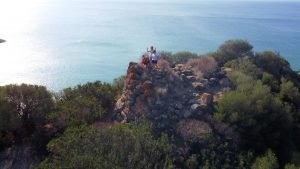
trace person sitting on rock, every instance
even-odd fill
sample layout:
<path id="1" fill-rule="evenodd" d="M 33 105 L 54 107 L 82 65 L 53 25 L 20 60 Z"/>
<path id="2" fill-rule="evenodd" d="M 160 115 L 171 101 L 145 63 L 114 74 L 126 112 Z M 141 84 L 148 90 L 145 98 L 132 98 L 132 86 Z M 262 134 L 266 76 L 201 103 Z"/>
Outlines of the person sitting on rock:
<path id="1" fill-rule="evenodd" d="M 158 57 L 158 53 L 157 55 L 156 50 L 153 50 L 153 52 L 150 57 L 150 60 L 153 62 L 151 62 L 154 68 L 157 68 Z"/>
<path id="2" fill-rule="evenodd" d="M 142 59 L 141 63 L 145 66 L 149 65 L 150 63 L 149 57 L 146 55 L 142 55 Z"/>

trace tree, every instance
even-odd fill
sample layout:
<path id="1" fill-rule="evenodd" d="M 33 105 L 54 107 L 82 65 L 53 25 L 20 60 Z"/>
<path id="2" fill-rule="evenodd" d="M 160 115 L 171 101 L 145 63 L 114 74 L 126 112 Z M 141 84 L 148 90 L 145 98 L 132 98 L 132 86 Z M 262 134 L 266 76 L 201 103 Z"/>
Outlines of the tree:
<path id="1" fill-rule="evenodd" d="M 251 168 L 252 169 L 278 169 L 279 167 L 276 155 L 270 150 L 268 150 L 264 156 L 260 157 L 257 158 Z"/>
<path id="2" fill-rule="evenodd" d="M 290 137 L 290 129 L 292 122 L 290 117 L 291 115 L 290 109 L 283 104 L 278 96 L 271 93 L 269 87 L 262 84 L 262 82 L 258 80 L 254 80 L 250 77 L 240 72 L 233 72 L 229 77 L 236 86 L 236 90 L 228 92 L 218 103 L 215 115 L 216 118 L 227 123 L 239 133 L 242 139 L 242 146 L 247 149 L 252 149 L 260 152 L 265 150 L 268 148 L 273 148 L 277 150 L 283 148 L 281 143 L 286 142 Z M 286 143 L 285 148 L 289 145 Z"/>
<path id="3" fill-rule="evenodd" d="M 68 128 L 62 136 L 49 142 L 48 148 L 52 155 L 41 163 L 36 169 L 59 168 L 81 169 L 92 168 L 114 168 L 123 169 L 132 168 L 141 169 L 166 168 L 171 167 L 172 162 L 170 159 L 170 155 L 173 146 L 171 145 L 165 134 L 157 138 L 152 135 L 152 127 L 147 123 L 139 123 L 137 124 L 121 124 L 113 126 L 110 128 L 97 128 L 90 126 L 83 126 Z"/>
<path id="4" fill-rule="evenodd" d="M 32 134 L 35 130 L 35 129 L 44 125 L 47 120 L 49 114 L 54 108 L 54 101 L 51 94 L 47 90 L 46 88 L 42 86 L 22 84 L 23 85 L 8 85 L 3 88 L 4 92 L 3 96 L 5 100 L 8 104 L 7 105 L 13 106 L 14 110 L 9 114 L 12 116 L 15 116 L 10 118 L 19 118 L 21 122 L 21 127 L 18 129 L 22 130 L 23 134 L 28 135 Z"/>
<path id="5" fill-rule="evenodd" d="M 280 98 L 286 102 L 291 103 L 295 106 L 297 107 L 300 106 L 300 96 L 299 89 L 295 87 L 294 83 L 290 81 L 288 81 L 284 79 L 282 79 L 282 82 L 280 86 Z"/>
<path id="6" fill-rule="evenodd" d="M 258 67 L 271 74 L 275 77 L 280 80 L 280 79 L 283 75 L 284 77 L 291 74 L 295 74 L 294 73 L 291 69 L 289 63 L 285 59 L 281 57 L 279 53 L 275 53 L 271 51 L 266 51 L 264 52 L 256 53 L 254 57 L 252 58 L 255 65 L 259 66 Z"/>
<path id="7" fill-rule="evenodd" d="M 14 137 L 13 132 L 17 130 L 21 127 L 21 121 L 16 110 L 12 104 L 8 103 L 5 99 L 3 95 L 3 88 L 0 88 L 0 150 L 1 150 L 6 147 L 11 146 L 14 140 Z"/>
<path id="8" fill-rule="evenodd" d="M 22 84 L 23 85 L 11 85 L 5 86 L 0 88 L 0 129 L 1 133 L 0 138 L 0 147 L 4 148 L 10 146 L 14 144 L 26 142 L 27 143 L 32 143 L 37 153 L 45 153 L 45 146 L 49 140 L 44 130 L 44 125 L 48 122 L 48 118 L 49 114 L 53 111 L 55 106 L 54 101 L 51 94 L 42 86 Z"/>
<path id="9" fill-rule="evenodd" d="M 229 40 L 225 42 L 221 45 L 216 53 L 215 58 L 220 65 L 222 65 L 229 61 L 234 59 L 253 55 L 252 52 L 253 46 L 246 41 L 245 40 L 237 39 L 235 40 Z"/>
<path id="10" fill-rule="evenodd" d="M 18 115 L 18 113 L 13 105 L 9 103 L 5 100 L 3 96 L 0 96 L 0 131 L 12 131 L 16 130 L 21 127 L 21 121 Z"/>
<path id="11" fill-rule="evenodd" d="M 274 77 L 272 74 L 265 72 L 263 72 L 262 80 L 261 78 L 263 84 L 268 85 L 271 89 L 271 91 L 276 92 L 278 93 L 280 90 L 279 83 Z"/>
<path id="12" fill-rule="evenodd" d="M 300 169 L 300 167 L 293 164 L 286 164 L 284 168 L 285 169 Z"/>
<path id="13" fill-rule="evenodd" d="M 110 115 L 114 107 L 115 99 L 118 90 L 116 85 L 116 87 L 106 83 L 101 83 L 100 81 L 96 81 L 96 82 L 84 84 L 85 85 L 79 85 L 73 88 L 68 88 L 64 89 L 61 95 L 57 99 L 57 109 L 53 116 L 54 121 L 59 121 L 61 126 L 62 127 L 66 127 L 70 125 L 76 125 L 80 124 L 85 123 L 91 124 L 98 120 L 100 120 Z"/>
<path id="14" fill-rule="evenodd" d="M 112 86 L 115 88 L 117 97 L 120 97 L 123 91 L 123 89 L 125 85 L 125 78 L 127 77 L 123 76 L 121 76 L 113 80 Z"/>
<path id="15" fill-rule="evenodd" d="M 262 70 L 255 65 L 249 58 L 239 58 L 226 62 L 224 66 L 232 68 L 233 70 L 240 71 L 256 80 L 262 78 L 263 74 Z"/>

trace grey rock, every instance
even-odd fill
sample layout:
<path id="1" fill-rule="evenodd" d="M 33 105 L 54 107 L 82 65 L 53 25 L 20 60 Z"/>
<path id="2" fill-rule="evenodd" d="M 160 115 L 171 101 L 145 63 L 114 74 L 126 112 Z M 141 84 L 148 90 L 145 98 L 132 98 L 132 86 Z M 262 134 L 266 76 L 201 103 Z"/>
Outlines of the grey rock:
<path id="1" fill-rule="evenodd" d="M 220 80 L 219 83 L 222 87 L 230 87 L 231 85 L 231 83 L 228 78 L 224 78 Z"/>
<path id="2" fill-rule="evenodd" d="M 179 118 L 175 115 L 174 115 L 170 117 L 172 118 L 170 119 L 175 120 Z"/>
<path id="3" fill-rule="evenodd" d="M 196 77 L 194 76 L 186 76 L 187 80 L 192 81 L 190 82 L 194 82 L 196 79 Z"/>
<path id="4" fill-rule="evenodd" d="M 191 107 L 192 112 L 193 111 L 196 111 L 200 109 L 201 107 L 201 105 L 199 104 L 193 104 Z"/>
<path id="5" fill-rule="evenodd" d="M 5 40 L 1 39 L 0 38 L 0 43 L 2 43 L 7 42 Z"/>
<path id="6" fill-rule="evenodd" d="M 192 84 L 193 88 L 197 90 L 201 90 L 205 88 L 205 85 L 203 83 L 197 82 L 193 82 Z"/>
<path id="7" fill-rule="evenodd" d="M 163 105 L 163 102 L 159 99 L 158 99 L 155 104 L 159 106 Z"/>
<path id="8" fill-rule="evenodd" d="M 198 98 L 194 98 L 190 100 L 189 100 L 188 104 L 194 104 L 199 103 Z"/>
<path id="9" fill-rule="evenodd" d="M 186 76 L 192 76 L 193 74 L 192 70 L 185 70 L 181 72 Z"/>
<path id="10" fill-rule="evenodd" d="M 199 97 L 201 95 L 198 93 L 193 93 L 192 95 L 195 97 Z"/>
<path id="11" fill-rule="evenodd" d="M 197 113 L 197 115 L 201 116 L 204 112 L 205 111 L 198 110 Z"/>
<path id="12" fill-rule="evenodd" d="M 186 110 L 183 115 L 185 119 L 186 118 L 187 118 L 191 116 L 192 114 L 192 112 Z"/>
<path id="13" fill-rule="evenodd" d="M 183 108 L 183 105 L 181 103 L 177 103 L 176 105 L 175 103 L 175 109 L 179 110 Z"/>
<path id="14" fill-rule="evenodd" d="M 202 84 L 207 85 L 209 81 L 208 79 L 201 79 L 201 83 L 204 83 Z"/>
<path id="15" fill-rule="evenodd" d="M 174 113 L 178 115 L 182 114 L 181 113 L 181 111 L 177 110 L 175 110 Z"/>
<path id="16" fill-rule="evenodd" d="M 164 114 L 160 116 L 162 117 L 160 118 L 166 119 L 169 117 L 165 114 Z"/>
<path id="17" fill-rule="evenodd" d="M 217 85 L 218 84 L 218 80 L 215 78 L 210 78 L 208 84 L 212 86 Z"/>
<path id="18" fill-rule="evenodd" d="M 175 110 L 175 108 L 173 107 L 168 107 L 167 111 L 170 112 L 176 111 Z"/>
<path id="19" fill-rule="evenodd" d="M 116 104 L 115 109 L 116 110 L 120 110 L 124 108 L 125 106 L 125 102 L 122 101 L 122 99 L 119 99 Z"/>

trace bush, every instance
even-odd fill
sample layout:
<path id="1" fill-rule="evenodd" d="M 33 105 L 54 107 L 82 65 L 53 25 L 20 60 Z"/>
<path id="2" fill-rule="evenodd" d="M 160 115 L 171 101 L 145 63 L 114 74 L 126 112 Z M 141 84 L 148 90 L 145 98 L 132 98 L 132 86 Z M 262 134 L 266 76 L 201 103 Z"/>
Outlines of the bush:
<path id="1" fill-rule="evenodd" d="M 123 91 L 123 89 L 125 85 L 125 76 L 123 76 L 125 75 L 121 76 L 118 78 L 114 79 L 112 84 L 113 88 L 117 91 L 116 92 L 117 97 L 120 97 Z"/>
<path id="2" fill-rule="evenodd" d="M 229 77 L 236 86 L 236 90 L 229 92 L 218 102 L 217 109 L 215 116 L 218 120 L 221 120 L 227 123 L 240 133 L 243 145 L 244 148 L 257 150 L 259 152 L 269 147 L 280 149 L 283 145 L 279 143 L 290 139 L 290 130 L 291 122 L 290 118 L 291 114 L 290 109 L 283 104 L 278 96 L 271 93 L 269 86 L 263 85 L 261 81 L 254 80 L 250 77 L 238 72 L 230 74 Z"/>
<path id="3" fill-rule="evenodd" d="M 189 59 L 196 58 L 198 57 L 198 55 L 194 53 L 186 51 L 180 51 L 182 52 L 178 52 L 174 54 L 173 54 L 169 52 L 160 52 L 160 58 L 165 60 L 169 62 L 171 66 L 174 66 L 176 64 L 183 64 L 187 63 Z"/>
<path id="4" fill-rule="evenodd" d="M 294 71 L 290 70 L 290 66 L 288 62 L 277 53 L 275 53 L 271 51 L 265 51 L 267 52 L 256 53 L 253 59 L 254 64 L 261 68 L 265 71 L 273 75 L 278 79 L 280 80 L 281 76 L 284 76 L 289 74 Z"/>
<path id="5" fill-rule="evenodd" d="M 235 70 L 240 71 L 250 76 L 255 79 L 261 79 L 263 73 L 261 69 L 259 68 L 254 64 L 253 64 L 251 60 L 247 58 L 240 58 L 236 59 L 226 62 L 224 66 L 227 67 L 229 67 Z"/>
<path id="6" fill-rule="evenodd" d="M 159 59 L 162 59 L 167 61 L 171 64 L 173 64 L 173 59 L 172 58 L 173 54 L 170 52 L 165 51 L 161 51 L 160 53 L 159 51 Z"/>
<path id="7" fill-rule="evenodd" d="M 99 81 L 92 83 L 88 83 L 83 85 L 79 85 L 73 88 L 68 88 L 64 89 L 61 95 L 58 99 L 57 106 L 57 111 L 53 115 L 54 121 L 60 121 L 64 127 L 71 125 L 76 125 L 80 124 L 85 123 L 91 124 L 98 120 L 100 120 L 110 115 L 114 107 L 115 99 L 118 90 L 110 84 L 102 83 Z"/>
<path id="8" fill-rule="evenodd" d="M 171 166 L 170 155 L 173 146 L 169 142 L 165 134 L 158 138 L 155 138 L 152 134 L 152 127 L 147 123 L 137 123 L 139 124 L 116 125 L 110 128 L 103 128 L 99 129 L 89 126 L 83 126 L 70 128 L 66 130 L 64 134 L 60 137 L 51 141 L 48 146 L 48 148 L 52 155 L 37 166 L 36 169 L 59 168 L 79 169 L 92 168 L 111 168 L 126 169 L 131 168 L 140 169 L 167 168 Z"/>
<path id="9" fill-rule="evenodd" d="M 0 127 L 1 135 L 0 140 L 2 148 L 26 141 L 34 142 L 33 146 L 35 147 L 38 153 L 44 153 L 46 143 L 48 141 L 44 135 L 43 127 L 49 121 L 48 117 L 50 113 L 54 110 L 55 106 L 54 101 L 51 94 L 43 86 L 31 85 L 21 84 L 23 85 L 8 85 L 0 88 Z"/>
<path id="10" fill-rule="evenodd" d="M 300 169 L 300 167 L 293 164 L 286 164 L 284 168 L 285 169 Z"/>
<path id="11" fill-rule="evenodd" d="M 279 167 L 276 155 L 270 150 L 268 150 L 264 156 L 257 158 L 251 168 L 252 169 L 278 169 Z"/>
<path id="12" fill-rule="evenodd" d="M 283 82 L 282 83 L 280 86 L 280 98 L 284 101 L 288 103 L 290 103 L 294 105 L 295 107 L 299 107 L 300 105 L 300 96 L 299 89 L 294 86 L 293 82 L 282 79 Z"/>
<path id="13" fill-rule="evenodd" d="M 43 86 L 31 85 L 21 84 L 23 85 L 10 85 L 3 87 L 3 94 L 1 99 L 4 103 L 3 106 L 6 107 L 6 111 L 3 111 L 3 113 L 7 113 L 10 117 L 6 116 L 7 117 L 2 119 L 11 119 L 8 121 L 5 123 L 14 123 L 8 125 L 15 125 L 19 126 L 19 129 L 29 135 L 33 133 L 36 127 L 41 127 L 47 121 L 47 117 L 50 112 L 54 110 L 54 101 L 51 94 Z M 17 124 L 21 121 L 21 125 Z"/>
<path id="14" fill-rule="evenodd" d="M 218 50 L 214 56 L 217 62 L 221 65 L 222 65 L 231 60 L 239 58 L 248 56 L 249 57 L 253 55 L 252 51 L 253 47 L 253 46 L 246 41 L 244 40 L 238 39 L 236 40 L 229 40 L 225 42 L 220 46 Z"/>
<path id="15" fill-rule="evenodd" d="M 263 84 L 268 85 L 271 89 L 273 92 L 279 92 L 280 88 L 279 87 L 279 83 L 274 77 L 272 74 L 265 72 L 264 71 L 262 78 L 262 80 Z"/>
<path id="16" fill-rule="evenodd" d="M 217 63 L 213 57 L 207 56 L 203 56 L 205 57 L 202 57 L 194 59 L 189 59 L 188 63 L 187 64 L 191 66 L 192 66 L 192 70 L 194 71 L 194 74 L 198 75 L 198 78 L 201 79 L 202 77 L 201 78 L 202 74 L 204 77 L 210 76 L 213 72 L 215 72 L 217 68 Z"/>
<path id="17" fill-rule="evenodd" d="M 15 139 L 14 132 L 21 129 L 22 123 L 21 119 L 19 117 L 18 113 L 13 105 L 9 103 L 5 100 L 3 96 L 0 96 L 0 151 L 4 148 L 5 148 L 12 145 Z"/>
<path id="18" fill-rule="evenodd" d="M 251 162 L 253 158 L 253 154 L 251 152 L 247 152 L 243 153 L 239 152 L 235 145 L 231 142 L 225 139 L 218 136 L 212 136 L 207 142 L 206 144 L 201 144 L 193 143 L 190 147 L 190 151 L 191 155 L 187 159 L 185 163 L 187 169 L 193 167 L 198 164 L 197 168 L 210 169 L 220 169 L 218 168 L 227 169 L 233 169 L 250 168 Z"/>

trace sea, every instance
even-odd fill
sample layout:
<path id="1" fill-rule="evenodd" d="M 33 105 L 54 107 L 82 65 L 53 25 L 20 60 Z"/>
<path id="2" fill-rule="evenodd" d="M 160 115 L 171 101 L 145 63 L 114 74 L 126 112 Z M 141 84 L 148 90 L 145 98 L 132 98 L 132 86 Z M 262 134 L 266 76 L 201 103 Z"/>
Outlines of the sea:
<path id="1" fill-rule="evenodd" d="M 224 41 L 232 39 L 244 39 L 254 46 L 254 51 L 258 52 L 268 50 L 277 52 L 290 62 L 292 68 L 297 71 L 300 67 L 300 2 L 276 2 L 268 1 L 262 2 L 236 1 L 175 1 L 165 0 L 159 1 L 99 0 L 0 0 L 0 38 L 7 41 L 0 44 L 0 85 L 25 83 L 43 85 L 51 91 L 59 91 L 65 88 L 98 80 L 110 83 L 121 75 L 125 75 L 129 62 L 133 61 L 138 62 L 141 56 L 149 46 L 153 45 L 159 51 L 169 51 L 173 53 L 180 51 L 189 51 L 199 54 L 204 54 L 216 50 Z"/>

